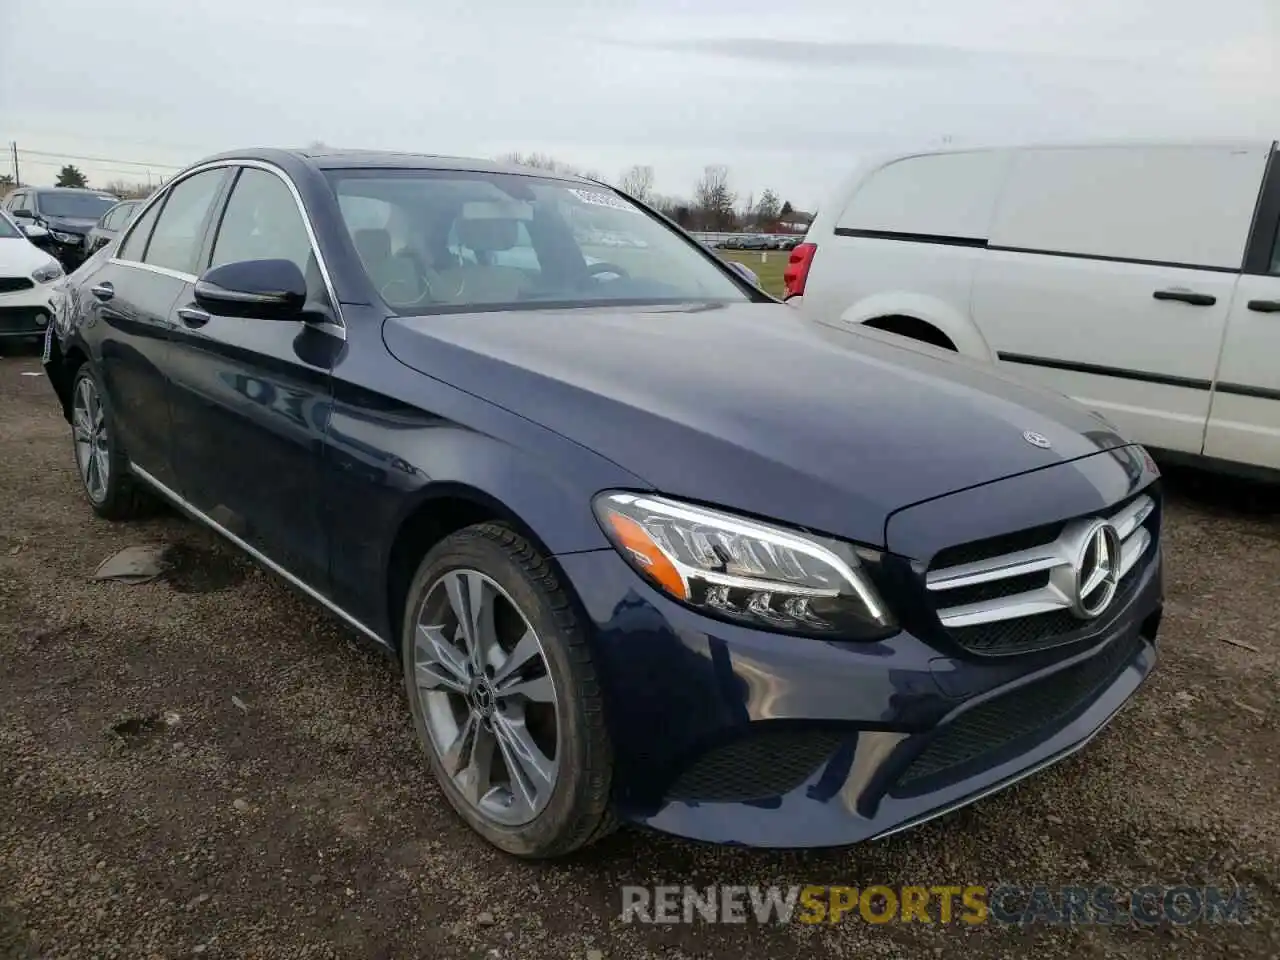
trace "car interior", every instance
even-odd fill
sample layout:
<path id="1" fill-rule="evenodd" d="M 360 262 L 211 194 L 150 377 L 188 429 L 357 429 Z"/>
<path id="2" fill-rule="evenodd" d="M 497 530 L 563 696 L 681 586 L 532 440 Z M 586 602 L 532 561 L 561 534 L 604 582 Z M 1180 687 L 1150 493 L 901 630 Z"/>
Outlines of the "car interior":
<path id="1" fill-rule="evenodd" d="M 500 188 L 493 180 L 460 178 L 350 177 L 336 182 L 339 203 L 357 253 L 384 302 L 397 311 L 558 301 L 634 299 L 689 299 L 691 294 L 667 280 L 683 272 L 668 265 L 669 258 L 636 247 L 625 264 L 613 262 L 617 255 L 611 250 L 609 261 L 587 255 L 579 238 L 603 218 L 630 220 L 641 233 L 662 229 L 638 211 L 619 212 L 580 201 L 560 185 L 530 185 L 519 177 L 506 177 Z"/>

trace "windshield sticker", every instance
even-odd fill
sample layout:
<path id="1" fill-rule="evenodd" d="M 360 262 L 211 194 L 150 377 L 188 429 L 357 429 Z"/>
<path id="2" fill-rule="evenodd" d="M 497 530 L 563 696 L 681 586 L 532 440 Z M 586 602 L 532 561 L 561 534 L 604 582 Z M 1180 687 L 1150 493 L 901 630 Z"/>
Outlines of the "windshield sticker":
<path id="1" fill-rule="evenodd" d="M 570 188 L 568 191 L 584 203 L 632 212 L 639 212 L 634 208 L 614 195 L 587 190 Z"/>

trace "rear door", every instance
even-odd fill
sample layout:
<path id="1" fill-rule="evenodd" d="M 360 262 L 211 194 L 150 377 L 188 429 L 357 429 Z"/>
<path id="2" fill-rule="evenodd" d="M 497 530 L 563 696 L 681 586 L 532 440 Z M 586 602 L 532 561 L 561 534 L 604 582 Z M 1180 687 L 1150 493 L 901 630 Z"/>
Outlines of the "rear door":
<path id="1" fill-rule="evenodd" d="M 1244 268 L 1228 319 L 1203 452 L 1207 456 L 1280 470 L 1280 158 L 1273 152 L 1250 238 Z"/>
<path id="2" fill-rule="evenodd" d="M 90 319 L 86 334 L 95 345 L 103 386 L 117 418 L 118 429 L 131 462 L 167 486 L 173 486 L 170 452 L 171 426 L 166 371 L 171 333 L 170 310 L 189 280 L 213 205 L 227 173 L 223 168 L 193 174 L 173 184 L 136 222 L 114 255 L 83 282 Z"/>
<path id="3" fill-rule="evenodd" d="M 173 377 L 174 455 L 181 495 L 192 505 L 261 554 L 321 593 L 328 584 L 328 550 L 318 486 L 318 463 L 330 398 L 329 369 L 343 343 L 335 334 L 298 321 L 232 317 L 208 311 L 194 301 L 194 282 L 186 284 L 174 308 Z M 269 167 L 245 165 L 237 168 L 234 184 L 201 260 L 201 270 L 231 262 L 283 258 L 296 263 L 308 279 L 311 300 L 319 312 L 333 309 L 300 205 L 283 173 Z"/>
<path id="4" fill-rule="evenodd" d="M 1022 375 L 1075 398 L 1115 422 L 1125 434 L 1155 447 L 1201 453 L 1218 357 L 1268 151 L 1260 145 L 1053 148 L 1018 151 L 998 204 L 987 246 L 973 283 L 972 317 L 999 358 Z"/>

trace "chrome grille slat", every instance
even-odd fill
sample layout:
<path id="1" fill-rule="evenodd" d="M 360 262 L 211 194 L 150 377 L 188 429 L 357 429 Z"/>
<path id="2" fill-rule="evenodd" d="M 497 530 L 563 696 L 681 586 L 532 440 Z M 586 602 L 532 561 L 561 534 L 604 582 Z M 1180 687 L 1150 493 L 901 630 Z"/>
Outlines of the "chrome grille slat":
<path id="1" fill-rule="evenodd" d="M 1087 518 L 1066 525 L 1053 543 L 931 571 L 926 576 L 926 588 L 935 594 L 979 584 L 995 582 L 1042 571 L 1049 571 L 1048 584 L 1036 589 L 983 601 L 940 608 L 937 613 L 944 627 L 966 627 L 1043 614 L 1072 607 L 1067 579 L 1073 577 L 1079 546 L 1078 540 L 1081 524 L 1094 522 Z M 1116 530 L 1120 542 L 1119 577 L 1129 573 L 1152 544 L 1152 534 L 1142 525 L 1156 507 L 1153 497 L 1143 494 L 1106 519 Z"/>
<path id="2" fill-rule="evenodd" d="M 927 578 L 928 588 L 933 591 L 948 590 L 1050 569 L 1069 561 L 1053 551 L 1054 543 L 990 559 L 970 562 L 930 573 Z"/>
<path id="3" fill-rule="evenodd" d="M 944 626 L 949 627 L 969 626 L 1034 615 L 1064 608 L 1070 605 L 1065 597 L 1051 585 L 1035 590 L 993 600 L 951 607 L 938 612 Z"/>
<path id="4" fill-rule="evenodd" d="M 1151 533 L 1145 528 L 1138 528 L 1137 533 L 1123 542 L 1119 571 L 1121 578 L 1130 571 L 1152 543 Z"/>

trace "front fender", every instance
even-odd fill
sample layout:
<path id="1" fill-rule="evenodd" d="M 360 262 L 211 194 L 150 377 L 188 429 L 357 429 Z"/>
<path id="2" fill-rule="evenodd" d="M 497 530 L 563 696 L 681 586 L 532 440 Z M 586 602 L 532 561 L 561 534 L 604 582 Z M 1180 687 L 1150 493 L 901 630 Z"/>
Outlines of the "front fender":
<path id="1" fill-rule="evenodd" d="M 878 318 L 890 316 L 909 316 L 931 324 L 947 336 L 956 346 L 959 353 L 986 362 L 995 362 L 995 356 L 985 338 L 965 312 L 943 300 L 926 294 L 907 291 L 885 291 L 868 296 L 849 307 L 840 316 L 841 324 L 862 324 Z"/>

